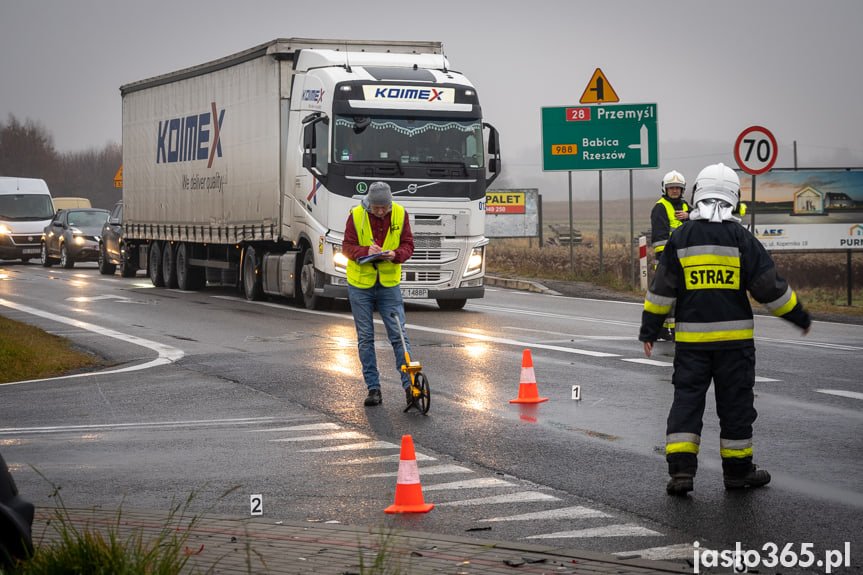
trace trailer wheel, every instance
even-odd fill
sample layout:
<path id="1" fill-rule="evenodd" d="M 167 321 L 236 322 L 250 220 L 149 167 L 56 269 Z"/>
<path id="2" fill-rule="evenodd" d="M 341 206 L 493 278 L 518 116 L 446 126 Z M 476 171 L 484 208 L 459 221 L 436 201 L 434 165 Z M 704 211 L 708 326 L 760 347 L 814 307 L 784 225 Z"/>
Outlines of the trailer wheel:
<path id="1" fill-rule="evenodd" d="M 162 244 L 158 241 L 152 241 L 149 247 L 148 260 L 148 274 L 152 284 L 156 287 L 164 287 L 165 284 L 164 277 L 162 270 Z"/>
<path id="2" fill-rule="evenodd" d="M 176 253 L 176 247 L 170 242 L 165 242 L 162 246 L 162 272 L 166 289 L 167 288 L 174 289 L 178 287 L 177 278 Z"/>
<path id="3" fill-rule="evenodd" d="M 179 289 L 189 291 L 196 291 L 204 287 L 206 280 L 204 272 L 204 268 L 190 265 L 189 261 L 192 255 L 193 248 L 190 244 L 183 242 L 178 245 L 176 249 L 176 266 L 177 282 Z"/>
<path id="4" fill-rule="evenodd" d="M 299 305 L 308 309 L 329 309 L 332 303 L 332 299 L 323 297 L 315 294 L 315 289 L 317 282 L 317 272 L 314 267 L 314 256 L 311 248 L 307 248 L 303 251 L 302 262 L 298 279 L 299 286 L 298 287 L 296 300 Z"/>
<path id="5" fill-rule="evenodd" d="M 261 270 L 261 259 L 253 246 L 247 246 L 244 251 L 243 257 L 242 276 L 243 289 L 246 299 L 252 301 L 257 301 L 263 299 L 262 275 Z"/>

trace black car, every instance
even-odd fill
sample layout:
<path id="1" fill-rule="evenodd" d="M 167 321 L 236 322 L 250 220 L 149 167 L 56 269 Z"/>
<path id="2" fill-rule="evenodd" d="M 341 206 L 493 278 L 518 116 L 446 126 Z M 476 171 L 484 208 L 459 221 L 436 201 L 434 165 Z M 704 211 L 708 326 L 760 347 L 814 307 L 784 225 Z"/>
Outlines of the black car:
<path id="1" fill-rule="evenodd" d="M 64 268 L 72 268 L 76 262 L 97 261 L 98 257 L 99 235 L 109 214 L 108 210 L 92 208 L 77 208 L 71 209 L 59 210 L 44 229 L 41 241 L 41 261 L 43 266 L 48 267 L 59 262 Z"/>
<path id="2" fill-rule="evenodd" d="M 128 252 L 122 236 L 123 204 L 122 200 L 115 204 L 102 228 L 100 236 L 98 260 L 100 273 L 104 275 L 110 275 L 114 274 L 118 265 L 120 266 L 120 272 L 123 277 L 134 277 L 138 269 L 137 251 L 130 245 Z"/>

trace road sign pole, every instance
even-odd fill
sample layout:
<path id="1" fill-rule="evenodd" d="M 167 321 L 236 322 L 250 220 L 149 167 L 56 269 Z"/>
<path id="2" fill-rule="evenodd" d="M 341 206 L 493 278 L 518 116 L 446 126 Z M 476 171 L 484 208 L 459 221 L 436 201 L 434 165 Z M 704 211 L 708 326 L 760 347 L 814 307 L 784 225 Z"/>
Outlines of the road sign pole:
<path id="1" fill-rule="evenodd" d="M 599 170 L 599 231 L 598 235 L 599 247 L 599 275 L 602 276 L 603 272 L 603 199 L 602 176 L 602 170 Z"/>
<path id="2" fill-rule="evenodd" d="M 629 234 L 631 269 L 631 275 L 633 283 L 633 287 L 635 287 L 635 270 L 634 247 L 634 224 L 633 201 L 633 171 L 629 169 L 629 201 L 630 215 L 630 234 Z"/>
<path id="3" fill-rule="evenodd" d="M 752 208 L 750 214 L 750 230 L 753 234 L 755 231 L 755 211 L 756 185 L 756 181 L 757 175 L 752 174 L 752 183 L 751 198 Z"/>
<path id="4" fill-rule="evenodd" d="M 572 170 L 568 171 L 569 189 L 569 202 L 568 206 L 569 216 L 569 227 L 570 261 L 570 272 L 574 277 L 574 241 L 573 218 L 572 182 Z"/>

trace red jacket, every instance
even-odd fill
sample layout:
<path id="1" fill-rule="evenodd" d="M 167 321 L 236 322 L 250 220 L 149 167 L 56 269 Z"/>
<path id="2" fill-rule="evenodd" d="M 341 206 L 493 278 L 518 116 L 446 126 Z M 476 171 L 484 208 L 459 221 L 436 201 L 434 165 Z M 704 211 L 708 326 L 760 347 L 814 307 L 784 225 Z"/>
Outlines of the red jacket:
<path id="1" fill-rule="evenodd" d="M 349 213 L 346 224 L 342 249 L 342 253 L 349 259 L 355 261 L 359 258 L 368 255 L 369 246 L 359 246 L 358 241 L 358 236 L 353 220 L 353 216 Z M 400 237 L 400 245 L 395 251 L 395 256 L 393 263 L 403 263 L 410 258 L 414 250 L 414 243 L 407 211 L 405 211 L 404 222 Z M 391 211 L 381 219 L 369 212 L 369 220 L 376 245 L 382 246 L 391 223 Z"/>

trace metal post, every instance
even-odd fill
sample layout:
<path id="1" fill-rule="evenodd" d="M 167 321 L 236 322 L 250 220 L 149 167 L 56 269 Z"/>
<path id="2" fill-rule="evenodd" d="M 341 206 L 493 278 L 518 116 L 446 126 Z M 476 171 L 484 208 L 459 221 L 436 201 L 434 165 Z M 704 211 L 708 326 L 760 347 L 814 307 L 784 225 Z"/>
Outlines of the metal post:
<path id="1" fill-rule="evenodd" d="M 846 256 L 847 266 L 847 303 L 849 307 L 852 305 L 853 277 L 852 262 L 852 251 L 849 249 Z"/>
<path id="2" fill-rule="evenodd" d="M 574 236 L 573 223 L 573 217 L 572 210 L 573 212 L 572 189 L 572 170 L 568 171 L 569 189 L 569 230 L 570 252 L 570 273 L 574 276 L 574 251 L 573 240 Z"/>
<path id="3" fill-rule="evenodd" d="M 633 170 L 629 170 L 629 185 L 630 219 L 630 247 L 631 269 L 631 274 L 633 282 L 633 287 L 635 287 L 636 275 L 635 268 L 634 247 L 634 219 L 633 196 Z"/>
<path id="4" fill-rule="evenodd" d="M 598 232 L 599 240 L 599 275 L 602 276 L 603 272 L 603 212 L 602 189 L 602 171 L 599 169 L 599 234 Z"/>
<path id="5" fill-rule="evenodd" d="M 752 203 L 750 215 L 750 231 L 755 234 L 755 208 L 756 186 L 756 175 L 752 175 Z"/>

